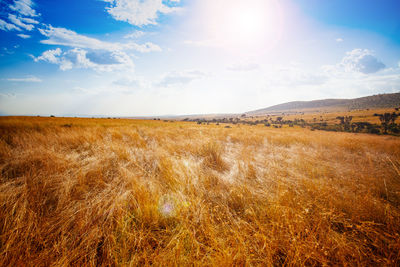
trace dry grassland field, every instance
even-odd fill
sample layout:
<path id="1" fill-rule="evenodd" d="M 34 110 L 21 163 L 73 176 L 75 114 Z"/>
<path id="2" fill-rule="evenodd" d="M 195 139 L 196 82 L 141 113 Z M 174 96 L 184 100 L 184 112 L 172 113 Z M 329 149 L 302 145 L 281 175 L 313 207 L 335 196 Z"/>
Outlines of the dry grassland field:
<path id="1" fill-rule="evenodd" d="M 358 133 L 315 131 L 295 126 L 276 129 L 271 127 L 243 125 L 199 125 L 194 122 L 171 122 L 144 120 L 13 117 L 1 117 L 0 125 L 0 265 L 5 266 L 202 266 L 348 266 L 400 266 L 400 138 L 395 136 Z"/>

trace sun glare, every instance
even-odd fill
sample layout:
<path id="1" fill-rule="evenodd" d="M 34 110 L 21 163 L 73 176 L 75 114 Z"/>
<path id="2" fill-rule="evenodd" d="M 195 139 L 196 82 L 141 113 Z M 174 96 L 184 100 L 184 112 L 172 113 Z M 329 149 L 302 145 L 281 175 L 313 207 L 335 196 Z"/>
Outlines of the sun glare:
<path id="1" fill-rule="evenodd" d="M 267 27 L 265 18 L 260 10 L 252 9 L 245 10 L 234 10 L 231 18 L 232 28 L 237 31 L 238 34 L 242 35 L 249 37 L 254 37 L 258 34 L 262 33 L 263 28 Z"/>
<path id="2" fill-rule="evenodd" d="M 222 0 L 214 2 L 208 6 L 207 14 L 208 20 L 208 34 L 212 34 L 214 38 L 220 40 L 226 46 L 244 46 L 265 45 L 265 43 L 273 44 L 280 38 L 282 31 L 282 14 L 280 4 L 274 0 L 246 0 L 227 1 Z"/>

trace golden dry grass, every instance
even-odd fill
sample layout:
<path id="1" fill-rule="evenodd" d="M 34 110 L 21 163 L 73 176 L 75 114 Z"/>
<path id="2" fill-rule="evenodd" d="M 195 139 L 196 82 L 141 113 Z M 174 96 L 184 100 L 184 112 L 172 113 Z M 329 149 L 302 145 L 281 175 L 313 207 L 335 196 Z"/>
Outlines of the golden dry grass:
<path id="1" fill-rule="evenodd" d="M 230 129 L 212 125 L 198 125 L 194 123 L 124 120 L 3 117 L 0 121 L 0 261 L 1 266 L 94 265 L 220 266 L 323 265 L 400 265 L 400 139 L 396 137 L 316 131 L 298 128 L 271 129 L 266 127 L 237 125 Z"/>

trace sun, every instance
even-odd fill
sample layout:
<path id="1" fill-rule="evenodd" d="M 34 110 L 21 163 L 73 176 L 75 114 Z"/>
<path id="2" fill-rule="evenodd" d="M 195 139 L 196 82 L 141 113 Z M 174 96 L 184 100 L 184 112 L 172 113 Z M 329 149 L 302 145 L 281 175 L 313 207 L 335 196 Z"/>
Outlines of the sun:
<path id="1" fill-rule="evenodd" d="M 244 46 L 261 45 L 268 42 L 271 43 L 279 39 L 282 32 L 282 11 L 278 0 L 213 0 L 206 11 L 205 21 L 207 22 L 208 35 L 212 35 L 214 39 L 217 39 L 227 46 Z"/>
<path id="2" fill-rule="evenodd" d="M 267 24 L 268 20 L 264 10 L 261 10 L 254 7 L 238 8 L 237 7 L 230 10 L 231 14 L 228 14 L 228 21 L 229 25 L 225 25 L 231 29 L 227 29 L 228 32 L 235 33 L 243 37 L 249 37 L 256 38 L 258 35 L 263 34 L 263 30 L 268 28 L 270 26 Z"/>
<path id="3" fill-rule="evenodd" d="M 227 37 L 234 42 L 241 43 L 257 43 L 266 41 L 270 41 L 275 38 L 278 38 L 278 34 L 281 29 L 281 22 L 279 6 L 276 1 L 269 0 L 249 0 L 245 1 L 232 1 L 233 4 L 227 9 L 225 25 L 224 24 L 225 29 L 222 29 Z"/>

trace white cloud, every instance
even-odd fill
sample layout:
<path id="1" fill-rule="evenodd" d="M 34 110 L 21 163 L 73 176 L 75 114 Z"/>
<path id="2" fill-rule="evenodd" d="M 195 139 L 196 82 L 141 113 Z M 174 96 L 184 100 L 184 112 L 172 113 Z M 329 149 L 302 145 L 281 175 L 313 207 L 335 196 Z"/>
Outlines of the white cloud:
<path id="1" fill-rule="evenodd" d="M 182 71 L 180 72 L 176 71 L 170 72 L 164 75 L 161 80 L 158 84 L 160 86 L 167 87 L 173 85 L 180 85 L 187 84 L 197 79 L 201 79 L 207 76 L 209 76 L 205 73 L 197 70 L 188 70 L 186 71 Z"/>
<path id="2" fill-rule="evenodd" d="M 21 29 L 15 25 L 13 24 L 8 23 L 5 21 L 1 19 L 0 20 L 0 29 L 6 31 L 10 31 L 14 30 L 21 31 Z"/>
<path id="3" fill-rule="evenodd" d="M 137 26 L 141 26 L 151 24 L 157 24 L 156 22 L 159 13 L 164 14 L 174 12 L 180 9 L 177 7 L 172 7 L 168 5 L 168 2 L 174 2 L 178 4 L 179 0 L 166 1 L 160 0 L 102 0 L 105 2 L 109 3 L 106 9 L 109 14 L 111 14 L 114 19 L 121 21 L 125 21 L 133 25 Z"/>
<path id="4" fill-rule="evenodd" d="M 341 60 L 340 66 L 344 68 L 348 72 L 360 72 L 365 74 L 369 74 L 377 72 L 383 68 L 387 67 L 374 56 L 373 52 L 367 49 L 355 49 L 346 53 L 345 57 Z"/>
<path id="5" fill-rule="evenodd" d="M 125 35 L 124 38 L 129 39 L 136 39 L 141 37 L 145 35 L 145 32 L 141 31 L 135 31 L 133 32 Z"/>
<path id="6" fill-rule="evenodd" d="M 15 0 L 13 5 L 11 5 L 8 7 L 12 10 L 17 12 L 22 15 L 33 17 L 38 16 L 38 15 L 34 9 L 33 8 L 34 4 L 33 1 L 29 0 Z"/>
<path id="7" fill-rule="evenodd" d="M 36 62 L 41 61 L 46 61 L 50 63 L 57 64 L 58 64 L 59 60 L 58 56 L 60 56 L 62 52 L 63 51 L 59 48 L 58 48 L 54 50 L 50 50 L 43 52 L 41 56 L 34 58 L 35 63 Z"/>
<path id="8" fill-rule="evenodd" d="M 42 53 L 42 55 L 38 57 L 34 57 L 34 61 L 36 62 L 43 61 L 54 64 L 59 65 L 60 69 L 63 70 L 67 70 L 72 69 L 73 65 L 71 61 L 67 60 L 66 58 L 62 56 L 63 52 L 60 48 L 59 48 L 52 50 L 48 50 Z"/>
<path id="9" fill-rule="evenodd" d="M 229 70 L 232 71 L 252 71 L 260 68 L 260 66 L 258 64 L 254 63 L 236 63 L 238 64 L 234 64 L 226 68 Z"/>
<path id="10" fill-rule="evenodd" d="M 126 44 L 120 44 L 127 49 L 132 49 L 142 53 L 152 52 L 154 51 L 159 52 L 163 51 L 162 50 L 159 46 L 155 44 L 150 42 L 147 42 L 143 44 L 130 43 Z"/>
<path id="11" fill-rule="evenodd" d="M 270 98 L 275 101 L 270 104 L 276 104 L 283 102 L 298 100 L 307 100 L 331 98 L 350 98 L 382 93 L 400 92 L 400 68 L 387 68 L 381 71 L 367 75 L 357 71 L 348 72 L 344 68 L 337 65 L 324 66 L 320 68 L 307 69 L 304 65 L 290 66 L 281 67 L 274 66 L 269 68 L 263 67 L 265 81 L 262 89 L 254 89 L 254 94 L 266 95 L 266 99 Z M 253 84 L 248 90 L 255 87 L 254 84 L 257 80 L 256 76 L 252 75 L 248 83 Z"/>
<path id="12" fill-rule="evenodd" d="M 32 37 L 30 35 L 22 34 L 18 34 L 16 35 L 24 39 L 28 39 Z"/>
<path id="13" fill-rule="evenodd" d="M 140 88 L 141 86 L 142 81 L 136 78 L 126 77 L 112 82 L 112 84 L 117 85 L 123 87 L 136 88 Z"/>
<path id="14" fill-rule="evenodd" d="M 345 41 L 341 38 L 338 38 L 337 37 L 336 42 L 342 42 Z"/>
<path id="15" fill-rule="evenodd" d="M 35 4 L 30 0 L 15 0 L 14 3 L 9 5 L 9 8 L 18 14 L 13 14 L 9 13 L 8 18 L 11 23 L 9 23 L 1 19 L 0 20 L 0 30 L 9 31 L 15 30 L 18 31 L 22 31 L 22 29 L 30 31 L 34 29 L 34 24 L 40 23 L 36 20 L 31 18 L 21 16 L 29 16 L 33 17 L 38 15 L 32 7 Z M 21 38 L 25 38 L 19 35 Z"/>
<path id="16" fill-rule="evenodd" d="M 77 48 L 91 49 L 100 50 L 115 51 L 128 50 L 135 50 L 141 52 L 161 51 L 161 49 L 158 45 L 148 42 L 144 44 L 138 44 L 133 42 L 123 43 L 114 43 L 102 41 L 97 39 L 85 36 L 64 28 L 58 28 L 50 26 L 46 29 L 39 29 L 40 33 L 49 38 L 46 40 L 42 40 L 41 43 L 52 45 L 59 45 L 72 47 Z"/>
<path id="17" fill-rule="evenodd" d="M 20 17 L 19 19 L 22 21 L 26 22 L 24 23 L 33 24 L 39 24 L 39 23 L 38 21 L 31 18 Z"/>
<path id="18" fill-rule="evenodd" d="M 400 68 L 387 68 L 365 75 L 366 69 L 358 65 L 367 64 L 362 59 L 359 63 L 356 59 L 352 60 L 354 66 L 350 64 L 345 66 L 340 62 L 335 65 L 329 65 L 314 69 L 309 69 L 301 64 L 295 64 L 282 66 L 266 67 L 263 68 L 265 80 L 265 92 L 273 92 L 284 101 L 297 100 L 306 100 L 322 98 L 349 98 L 375 94 L 384 93 L 396 92 L 400 91 Z M 357 59 L 363 55 L 368 55 L 373 54 L 369 51 L 354 51 L 347 53 L 345 58 L 356 55 L 362 54 Z"/>
<path id="19" fill-rule="evenodd" d="M 154 86 L 152 82 L 141 77 L 139 77 L 135 75 L 128 75 L 125 77 L 123 77 L 112 82 L 112 84 L 113 92 L 117 92 L 125 94 L 131 94 L 148 89 L 150 89 Z"/>
<path id="20" fill-rule="evenodd" d="M 64 52 L 59 48 L 54 50 L 50 50 L 43 52 L 41 56 L 34 58 L 34 62 L 43 61 L 58 65 L 60 69 L 64 71 L 69 70 L 73 68 L 90 69 L 101 72 L 108 72 L 117 70 L 132 71 L 134 70 L 134 64 L 130 57 L 125 53 L 121 51 L 116 51 L 112 52 L 108 51 L 96 51 L 98 52 L 89 51 L 79 48 L 75 48 L 71 50 Z"/>
<path id="21" fill-rule="evenodd" d="M 45 61 L 50 63 L 59 65 L 61 70 L 68 70 L 74 68 L 80 68 L 93 69 L 97 71 L 106 71 L 125 70 L 129 72 L 134 69 L 134 64 L 131 57 L 127 52 L 132 51 L 137 51 L 142 53 L 154 51 L 161 51 L 161 47 L 149 42 L 142 44 L 138 44 L 134 42 L 120 43 L 116 43 L 108 42 L 85 36 L 64 28 L 58 28 L 50 26 L 45 29 L 39 29 L 40 33 L 49 38 L 41 41 L 43 44 L 58 45 L 74 48 L 63 53 L 60 48 L 46 51 L 40 56 L 35 58 L 35 61 Z"/>
<path id="22" fill-rule="evenodd" d="M 31 31 L 34 27 L 34 26 L 30 24 L 26 24 L 24 23 L 18 18 L 14 15 L 13 14 L 9 14 L 8 17 L 11 22 L 20 27 L 26 30 Z"/>
<path id="23" fill-rule="evenodd" d="M 73 47 L 84 48 L 98 49 L 111 50 L 116 50 L 120 47 L 118 45 L 101 41 L 97 39 L 78 34 L 76 32 L 63 28 L 58 28 L 50 26 L 46 29 L 39 29 L 40 33 L 49 38 L 46 40 L 42 40 L 41 43 L 52 45 L 60 45 Z"/>
<path id="24" fill-rule="evenodd" d="M 16 82 L 42 82 L 42 80 L 34 76 L 27 76 L 29 77 L 21 78 L 10 78 L 6 79 L 7 81 Z"/>

